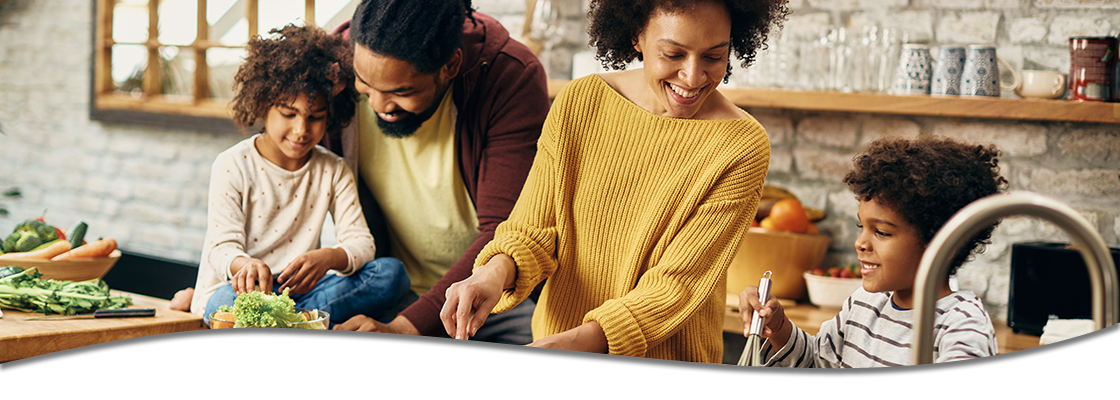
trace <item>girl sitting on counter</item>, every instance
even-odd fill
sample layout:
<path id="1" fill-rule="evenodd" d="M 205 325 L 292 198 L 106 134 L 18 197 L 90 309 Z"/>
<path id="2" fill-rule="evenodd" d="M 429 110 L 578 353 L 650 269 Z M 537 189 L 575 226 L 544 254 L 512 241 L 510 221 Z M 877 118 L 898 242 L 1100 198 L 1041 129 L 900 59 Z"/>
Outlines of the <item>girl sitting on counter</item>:
<path id="1" fill-rule="evenodd" d="M 861 232 L 855 243 L 864 285 L 847 299 L 836 317 L 824 322 L 815 338 L 795 326 L 785 315 L 782 305 L 773 296 L 763 306 L 756 286 L 748 286 L 739 294 L 740 314 L 745 333 L 749 331 L 752 314 L 756 309 L 766 324 L 760 337 L 767 339 L 760 348 L 764 366 L 836 368 L 886 367 L 908 365 L 911 349 L 915 275 L 926 247 L 940 229 L 957 211 L 976 200 L 1006 190 L 1007 180 L 999 174 L 998 157 L 1000 153 L 993 145 L 973 145 L 935 137 L 922 137 L 917 139 L 885 138 L 871 143 L 865 153 L 855 158 L 854 167 L 843 180 L 859 199 L 858 219 Z M 977 295 L 967 291 L 951 291 L 947 277 L 939 286 L 934 325 L 934 362 L 962 360 L 999 354 L 992 321 Z M 950 263 L 947 276 L 952 276 L 963 263 L 990 243 L 994 224 L 982 230 L 958 251 Z"/>
<path id="2" fill-rule="evenodd" d="M 332 325 L 359 314 L 380 316 L 396 305 L 410 285 L 401 261 L 388 257 L 375 260 L 375 246 L 359 204 L 353 173 L 342 159 L 317 144 L 325 134 L 337 135 L 351 120 L 358 106 L 351 56 L 342 38 L 329 35 L 320 28 L 290 25 L 272 31 L 272 38 L 253 37 L 247 44 L 247 57 L 235 76 L 236 94 L 232 101 L 235 124 L 242 130 L 261 123 L 261 131 L 217 155 L 212 167 L 209 191 L 207 229 L 196 286 L 189 309 L 207 320 L 222 305 L 232 306 L 237 295 L 255 290 L 276 293 L 289 288 L 296 307 L 317 309 L 329 313 Z M 338 246 L 320 248 L 321 228 L 328 213 L 333 217 Z"/>

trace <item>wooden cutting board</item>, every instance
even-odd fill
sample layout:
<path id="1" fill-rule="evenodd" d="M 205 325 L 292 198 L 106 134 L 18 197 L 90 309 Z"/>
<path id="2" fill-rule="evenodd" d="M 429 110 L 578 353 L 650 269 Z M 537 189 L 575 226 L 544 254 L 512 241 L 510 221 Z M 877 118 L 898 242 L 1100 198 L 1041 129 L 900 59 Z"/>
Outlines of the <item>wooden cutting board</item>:
<path id="1" fill-rule="evenodd" d="M 157 311 L 155 317 L 83 319 L 48 321 L 26 321 L 25 318 L 42 317 L 43 313 L 27 313 L 5 309 L 0 320 L 0 362 L 4 362 L 26 358 L 89 345 L 158 334 L 205 329 L 202 317 L 185 312 L 169 309 L 169 301 L 130 293 L 113 291 L 112 295 L 126 295 L 132 297 L 134 303 L 130 308 L 153 308 Z"/>

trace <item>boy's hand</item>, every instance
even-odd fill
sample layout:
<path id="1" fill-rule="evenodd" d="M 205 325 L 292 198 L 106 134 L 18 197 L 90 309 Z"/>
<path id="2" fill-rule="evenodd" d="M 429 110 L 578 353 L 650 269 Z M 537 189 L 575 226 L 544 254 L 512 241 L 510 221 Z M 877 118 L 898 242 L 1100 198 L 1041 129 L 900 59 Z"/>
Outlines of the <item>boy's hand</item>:
<path id="1" fill-rule="evenodd" d="M 330 269 L 344 269 L 348 263 L 348 259 L 344 250 L 336 248 L 324 248 L 307 252 L 295 258 L 281 273 L 277 278 L 282 284 L 278 290 L 282 292 L 284 288 L 290 288 L 290 293 L 307 293 L 311 291 Z"/>
<path id="2" fill-rule="evenodd" d="M 232 287 L 237 295 L 252 291 L 257 287 L 265 293 L 271 293 L 272 285 L 272 276 L 270 267 L 259 259 L 240 257 L 235 259 L 231 267 L 234 273 L 231 283 Z"/>
<path id="3" fill-rule="evenodd" d="M 763 304 L 759 299 L 758 286 L 749 286 L 739 293 L 740 318 L 744 327 L 744 336 L 748 335 L 753 312 L 758 309 L 759 316 L 765 319 L 765 327 L 761 330 L 760 337 L 765 338 L 770 338 L 776 347 L 781 347 L 777 342 L 779 336 L 783 346 L 788 333 L 788 329 L 792 326 L 784 314 L 784 308 L 777 299 L 772 296 Z"/>

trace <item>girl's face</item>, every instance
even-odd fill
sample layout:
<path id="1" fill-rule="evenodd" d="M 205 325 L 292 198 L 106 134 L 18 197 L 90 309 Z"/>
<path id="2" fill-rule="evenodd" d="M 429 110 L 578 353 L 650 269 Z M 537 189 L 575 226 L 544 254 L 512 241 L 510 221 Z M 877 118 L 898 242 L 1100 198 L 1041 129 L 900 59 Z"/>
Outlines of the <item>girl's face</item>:
<path id="1" fill-rule="evenodd" d="M 858 257 L 862 266 L 863 288 L 870 292 L 895 291 L 894 301 L 899 307 L 912 308 L 913 284 L 920 261 L 926 246 L 917 229 L 905 221 L 892 209 L 873 199 L 869 201 L 860 201 L 858 215 L 861 231 L 855 242 Z"/>
<path id="2" fill-rule="evenodd" d="M 652 113 L 675 118 L 692 118 L 701 108 L 725 76 L 729 56 L 731 23 L 729 14 L 723 5 L 712 2 L 699 2 L 690 10 L 674 14 L 655 11 L 644 30 L 638 37 L 634 48 L 643 55 L 644 76 L 654 100 Z"/>
<path id="3" fill-rule="evenodd" d="M 314 103 L 308 103 L 308 94 L 302 93 L 292 99 L 287 99 L 269 108 L 265 123 L 265 132 L 256 141 L 257 150 L 268 160 L 286 170 L 293 171 L 302 167 L 309 159 L 311 150 L 320 142 L 326 131 L 328 110 L 325 95 L 318 95 Z"/>

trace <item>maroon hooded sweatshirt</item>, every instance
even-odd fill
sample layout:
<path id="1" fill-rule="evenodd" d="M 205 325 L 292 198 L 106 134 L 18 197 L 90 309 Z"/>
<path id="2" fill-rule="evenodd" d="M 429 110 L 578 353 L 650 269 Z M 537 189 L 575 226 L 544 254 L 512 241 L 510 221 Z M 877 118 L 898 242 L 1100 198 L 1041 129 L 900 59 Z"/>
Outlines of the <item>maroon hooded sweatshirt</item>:
<path id="1" fill-rule="evenodd" d="M 507 219 L 521 191 L 536 153 L 536 144 L 550 106 L 545 70 L 539 60 L 527 47 L 511 38 L 508 31 L 490 16 L 474 12 L 474 20 L 465 19 L 463 36 L 463 61 L 458 75 L 453 80 L 453 101 L 458 111 L 455 129 L 455 146 L 462 178 L 476 209 L 478 220 L 479 234 L 461 257 L 425 295 L 399 314 L 410 320 L 422 335 L 435 336 L 446 334 L 438 313 L 446 300 L 445 291 L 450 285 L 470 276 L 478 253 L 493 237 L 497 225 Z M 382 211 L 363 180 L 357 179 L 360 203 L 376 243 L 378 257 L 391 255 L 390 242 Z M 353 173 L 358 174 L 355 124 L 351 124 L 340 136 L 323 138 L 322 145 L 345 158 Z M 333 31 L 349 39 L 349 20 Z"/>

